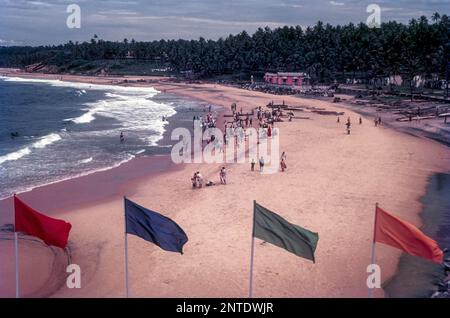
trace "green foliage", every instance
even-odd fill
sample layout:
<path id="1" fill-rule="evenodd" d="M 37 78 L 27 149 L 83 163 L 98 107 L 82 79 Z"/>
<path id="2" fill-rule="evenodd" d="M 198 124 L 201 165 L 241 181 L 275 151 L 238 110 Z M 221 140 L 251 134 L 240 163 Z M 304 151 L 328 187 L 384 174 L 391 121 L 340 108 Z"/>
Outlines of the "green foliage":
<path id="1" fill-rule="evenodd" d="M 266 71 L 306 71 L 314 82 L 327 82 L 352 77 L 368 80 L 399 74 L 408 80 L 417 75 L 429 78 L 433 76 L 442 78 L 445 74 L 447 57 L 450 53 L 450 21 L 448 16 L 436 13 L 430 18 L 431 22 L 425 17 L 411 20 L 408 25 L 395 22 L 383 23 L 380 28 L 371 29 L 362 23 L 357 25 L 332 26 L 319 21 L 316 25 L 305 29 L 287 26 L 275 29 L 261 28 L 251 35 L 244 31 L 215 41 L 202 38 L 195 40 L 163 40 L 148 42 L 141 42 L 125 39 L 121 42 L 104 41 L 96 36 L 88 42 L 78 43 L 69 42 L 65 45 L 33 47 L 0 47 L 0 67 L 20 67 L 39 62 L 49 65 L 60 66 L 60 70 L 83 70 L 104 69 L 110 72 L 126 73 L 135 71 L 144 74 L 151 74 L 153 69 L 169 69 L 178 74 L 192 73 L 197 77 L 233 77 L 238 73 L 240 78 L 247 78 L 249 73 L 259 76 Z M 83 64 L 97 60 L 97 64 Z"/>

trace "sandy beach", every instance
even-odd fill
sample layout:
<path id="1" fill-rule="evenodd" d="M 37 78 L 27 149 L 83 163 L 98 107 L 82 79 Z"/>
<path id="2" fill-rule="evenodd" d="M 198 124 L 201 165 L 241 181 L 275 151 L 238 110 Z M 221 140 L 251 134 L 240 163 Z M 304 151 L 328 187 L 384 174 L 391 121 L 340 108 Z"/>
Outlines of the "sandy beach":
<path id="1" fill-rule="evenodd" d="M 435 172 L 450 171 L 450 151 L 448 147 L 428 139 L 415 137 L 384 127 L 374 127 L 372 120 L 363 116 L 361 125 L 357 124 L 360 115 L 330 102 L 289 96 L 278 96 L 219 85 L 174 83 L 167 78 L 128 78 L 126 85 L 152 86 L 163 92 L 170 92 L 229 109 L 233 101 L 246 112 L 272 101 L 291 105 L 310 106 L 345 112 L 338 124 L 335 116 L 306 113 L 309 118 L 275 123 L 280 132 L 280 150 L 287 152 L 287 172 L 264 175 L 250 169 L 250 164 L 226 164 L 229 184 L 192 190 L 190 179 L 195 171 L 200 170 L 206 179 L 218 182 L 221 164 L 171 164 L 169 157 L 135 159 L 117 168 L 35 189 L 23 195 L 24 200 L 37 209 L 49 215 L 67 220 L 73 225 L 69 243 L 71 262 L 81 266 L 82 284 L 81 289 L 68 289 L 63 281 L 66 258 L 41 244 L 20 240 L 23 297 L 124 297 L 124 249 L 123 196 L 173 219 L 184 229 L 189 238 L 182 255 L 162 251 L 156 246 L 134 236 L 128 236 L 131 297 L 247 297 L 248 291 L 253 199 L 292 222 L 320 234 L 315 264 L 262 241 L 256 239 L 254 277 L 254 297 L 367 297 L 366 268 L 370 261 L 375 203 L 420 227 L 421 197 L 424 193 L 428 178 Z M 6 281 L 0 296 L 14 297 L 12 240 L 4 239 L 0 241 L 0 255 L 11 255 L 0 269 L 0 281 Z M 396 271 L 400 251 L 377 244 L 377 263 L 382 267 L 382 281 L 388 280 Z M 80 76 L 32 74 L 28 76 L 96 83 L 113 83 L 111 78 L 89 78 Z M 0 224 L 12 223 L 11 199 L 0 203 Z M 349 115 L 353 124 L 351 135 L 346 134 L 344 123 Z M 0 74 L 24 77 L 23 74 L 0 69 Z M 383 289 L 375 291 L 376 297 L 384 297 Z M 138 79 L 145 79 L 145 83 L 133 83 Z M 58 282 L 51 281 L 51 277 L 58 277 Z"/>

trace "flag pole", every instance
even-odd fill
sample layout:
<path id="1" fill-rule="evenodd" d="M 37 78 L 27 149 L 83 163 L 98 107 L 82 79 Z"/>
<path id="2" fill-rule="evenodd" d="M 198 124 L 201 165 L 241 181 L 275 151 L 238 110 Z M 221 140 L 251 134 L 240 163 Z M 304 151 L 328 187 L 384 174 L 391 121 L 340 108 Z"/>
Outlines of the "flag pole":
<path id="1" fill-rule="evenodd" d="M 15 230 L 14 235 L 15 254 L 15 280 L 16 294 L 16 298 L 20 298 L 19 287 L 19 266 L 18 247 L 18 234 Z"/>
<path id="2" fill-rule="evenodd" d="M 375 264 L 375 249 L 376 245 L 375 236 L 377 224 L 377 217 L 378 201 L 375 205 L 375 213 L 374 224 L 373 239 L 372 243 L 371 260 L 371 264 Z M 368 287 L 368 296 L 369 298 L 373 298 L 373 288 Z"/>
<path id="3" fill-rule="evenodd" d="M 16 293 L 15 297 L 18 298 L 20 298 L 19 284 L 19 268 L 18 241 L 18 234 L 16 230 L 16 224 L 14 221 L 14 241 L 15 259 L 15 283 Z M 15 204 L 14 206 L 14 219 L 15 221 Z M 16 195 L 14 192 L 14 200 Z"/>
<path id="4" fill-rule="evenodd" d="M 256 200 L 254 200 L 253 217 L 252 232 L 251 249 L 250 268 L 249 287 L 249 298 L 252 298 L 252 294 L 253 292 L 252 288 L 253 282 L 253 273 L 254 255 L 254 214 L 256 202 Z"/>
<path id="5" fill-rule="evenodd" d="M 124 195 L 124 228 L 125 256 L 125 294 L 127 299 L 129 297 L 128 278 L 128 250 L 127 233 L 126 229 L 127 230 L 126 226 L 127 222 L 126 215 L 126 206 L 125 208 L 126 200 L 125 202 L 126 198 Z"/>

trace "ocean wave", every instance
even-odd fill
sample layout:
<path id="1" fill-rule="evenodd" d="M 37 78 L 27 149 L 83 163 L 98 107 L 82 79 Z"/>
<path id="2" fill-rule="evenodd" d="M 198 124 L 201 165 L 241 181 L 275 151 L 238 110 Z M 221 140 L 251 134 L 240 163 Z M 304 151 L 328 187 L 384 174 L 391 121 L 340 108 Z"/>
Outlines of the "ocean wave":
<path id="1" fill-rule="evenodd" d="M 128 93 L 140 93 L 152 97 L 159 93 L 159 91 L 152 87 L 140 87 L 126 86 L 112 85 L 98 84 L 84 83 L 64 81 L 51 79 L 38 79 L 32 78 L 10 77 L 1 77 L 4 81 L 9 82 L 32 83 L 42 83 L 49 84 L 53 86 L 64 87 L 69 87 L 78 89 L 82 91 L 91 90 L 101 90 L 114 91 Z"/>
<path id="2" fill-rule="evenodd" d="M 33 147 L 39 149 L 45 148 L 47 146 L 53 143 L 62 139 L 61 136 L 55 133 L 52 133 L 40 138 L 40 140 L 32 144 Z"/>
<path id="3" fill-rule="evenodd" d="M 140 138 L 150 146 L 156 146 L 158 141 L 162 139 L 168 121 L 161 121 L 162 117 L 168 118 L 176 114 L 175 105 L 167 103 L 160 103 L 150 100 L 146 94 L 120 94 L 116 92 L 107 92 L 105 95 L 107 99 L 92 103 L 85 104 L 88 108 L 87 112 L 76 118 L 69 118 L 64 121 L 71 121 L 77 124 L 84 124 L 92 122 L 96 118 L 96 114 L 105 117 L 114 118 L 120 122 L 120 126 L 116 131 L 137 132 L 141 133 L 147 131 L 152 135 L 148 137 Z"/>
<path id="4" fill-rule="evenodd" d="M 77 124 L 89 123 L 95 119 L 94 115 L 95 111 L 93 110 L 91 110 L 78 117 L 74 118 L 63 119 L 65 120 L 63 121 L 71 121 Z"/>
<path id="5" fill-rule="evenodd" d="M 136 153 L 136 155 L 140 154 L 146 151 L 144 150 L 146 149 L 140 149 L 142 150 L 138 150 Z"/>
<path id="6" fill-rule="evenodd" d="M 65 120 L 63 121 L 71 121 L 77 124 L 82 124 L 89 123 L 96 119 L 94 115 L 99 111 L 102 110 L 106 107 L 107 103 L 104 101 L 94 103 L 86 104 L 86 106 L 90 106 L 93 108 L 88 108 L 86 113 L 85 113 L 78 117 L 74 118 L 63 119 Z"/>
<path id="7" fill-rule="evenodd" d="M 85 164 L 90 162 L 93 161 L 93 157 L 91 157 L 78 161 L 82 164 Z"/>
<path id="8" fill-rule="evenodd" d="M 31 151 L 29 147 L 27 147 L 17 151 L 7 154 L 3 156 L 0 156 L 0 164 L 1 164 L 7 161 L 13 161 L 21 158 L 22 157 L 31 153 Z"/>
<path id="9" fill-rule="evenodd" d="M 26 147 L 14 152 L 7 154 L 3 156 L 0 156 L 0 164 L 1 164 L 7 161 L 12 161 L 17 160 L 31 153 L 33 149 L 30 149 L 30 147 L 35 149 L 42 149 L 51 144 L 62 139 L 61 136 L 55 133 L 51 133 L 41 138 L 37 141 L 35 142 L 29 147 Z"/>

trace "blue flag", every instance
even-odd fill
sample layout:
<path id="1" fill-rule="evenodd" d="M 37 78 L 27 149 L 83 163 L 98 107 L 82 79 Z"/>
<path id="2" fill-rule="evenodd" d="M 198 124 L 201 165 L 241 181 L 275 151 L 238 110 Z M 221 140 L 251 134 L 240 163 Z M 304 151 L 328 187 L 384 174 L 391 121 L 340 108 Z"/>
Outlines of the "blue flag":
<path id="1" fill-rule="evenodd" d="M 183 253 L 182 250 L 183 246 L 188 240 L 187 236 L 180 226 L 170 219 L 158 213 L 145 208 L 125 198 L 125 204 L 126 233 L 135 235 L 143 239 L 158 245 L 163 250 Z"/>

